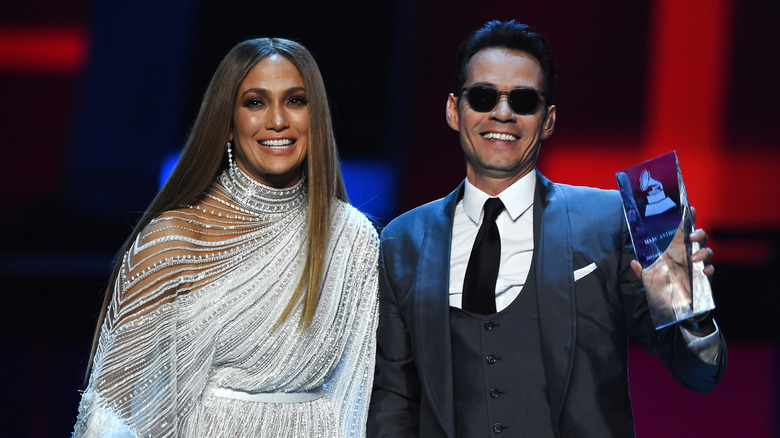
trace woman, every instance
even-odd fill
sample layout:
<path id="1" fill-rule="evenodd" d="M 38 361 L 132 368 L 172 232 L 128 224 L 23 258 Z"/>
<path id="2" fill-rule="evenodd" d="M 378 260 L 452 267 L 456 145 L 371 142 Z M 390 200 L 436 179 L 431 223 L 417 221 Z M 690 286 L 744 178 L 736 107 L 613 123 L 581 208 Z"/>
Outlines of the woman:
<path id="1" fill-rule="evenodd" d="M 316 63 L 305 48 L 290 40 L 262 38 L 241 42 L 226 55 L 212 79 L 179 163 L 126 243 L 115 268 L 98 325 L 89 384 L 82 397 L 74 436 L 189 437 L 362 436 L 372 380 L 377 306 L 377 236 L 370 222 L 346 202 L 324 86 Z"/>

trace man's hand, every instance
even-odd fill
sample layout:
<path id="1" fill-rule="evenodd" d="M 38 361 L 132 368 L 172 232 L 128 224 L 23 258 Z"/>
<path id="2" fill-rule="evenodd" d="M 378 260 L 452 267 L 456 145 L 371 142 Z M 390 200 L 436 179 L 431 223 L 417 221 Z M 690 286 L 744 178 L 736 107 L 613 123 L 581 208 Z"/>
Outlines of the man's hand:
<path id="1" fill-rule="evenodd" d="M 636 260 L 631 261 L 632 270 L 642 279 L 650 306 L 657 311 L 666 312 L 675 312 L 675 309 L 688 309 L 692 303 L 692 298 L 688 268 L 688 259 L 684 235 L 684 221 L 681 222 L 672 241 L 660 257 L 651 265 L 644 270 Z M 689 235 L 694 251 L 690 257 L 691 263 L 704 262 L 703 274 L 710 276 L 714 273 L 714 267 L 709 263 L 713 255 L 712 250 L 705 247 L 707 240 L 706 232 L 700 228 Z M 691 216 L 695 221 L 696 213 L 695 208 L 691 208 Z"/>

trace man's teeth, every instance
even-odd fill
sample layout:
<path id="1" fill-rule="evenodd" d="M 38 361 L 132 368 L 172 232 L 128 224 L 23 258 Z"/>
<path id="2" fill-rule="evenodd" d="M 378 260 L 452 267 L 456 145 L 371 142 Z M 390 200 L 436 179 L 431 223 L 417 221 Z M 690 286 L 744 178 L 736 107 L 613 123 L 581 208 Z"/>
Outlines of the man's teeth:
<path id="1" fill-rule="evenodd" d="M 274 148 L 282 148 L 287 147 L 295 143 L 290 139 L 275 139 L 273 140 L 264 140 L 259 143 L 264 146 Z"/>
<path id="2" fill-rule="evenodd" d="M 513 141 L 514 141 L 518 140 L 516 136 L 509 134 L 488 132 L 490 133 L 483 134 L 483 138 L 490 140 Z"/>

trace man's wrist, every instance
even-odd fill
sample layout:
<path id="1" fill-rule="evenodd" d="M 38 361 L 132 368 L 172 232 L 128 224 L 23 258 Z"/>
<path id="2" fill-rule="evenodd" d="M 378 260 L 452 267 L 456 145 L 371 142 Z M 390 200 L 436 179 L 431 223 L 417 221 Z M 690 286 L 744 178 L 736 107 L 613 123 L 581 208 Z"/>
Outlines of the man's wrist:
<path id="1" fill-rule="evenodd" d="M 701 337 L 713 333 L 716 329 L 712 316 L 712 311 L 708 311 L 684 320 L 680 322 L 680 325 L 692 334 Z"/>

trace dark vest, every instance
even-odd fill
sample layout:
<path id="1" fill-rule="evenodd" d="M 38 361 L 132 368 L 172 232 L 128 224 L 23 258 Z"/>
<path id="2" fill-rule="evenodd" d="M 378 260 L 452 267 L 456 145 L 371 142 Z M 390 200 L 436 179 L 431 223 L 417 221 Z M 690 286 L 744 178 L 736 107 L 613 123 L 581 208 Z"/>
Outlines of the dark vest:
<path id="1" fill-rule="evenodd" d="M 450 308 L 453 360 L 455 427 L 457 437 L 522 437 L 545 438 L 554 436 L 540 346 L 534 257 L 526 283 L 518 297 L 505 309 L 493 315 L 478 315 L 455 308 Z"/>

